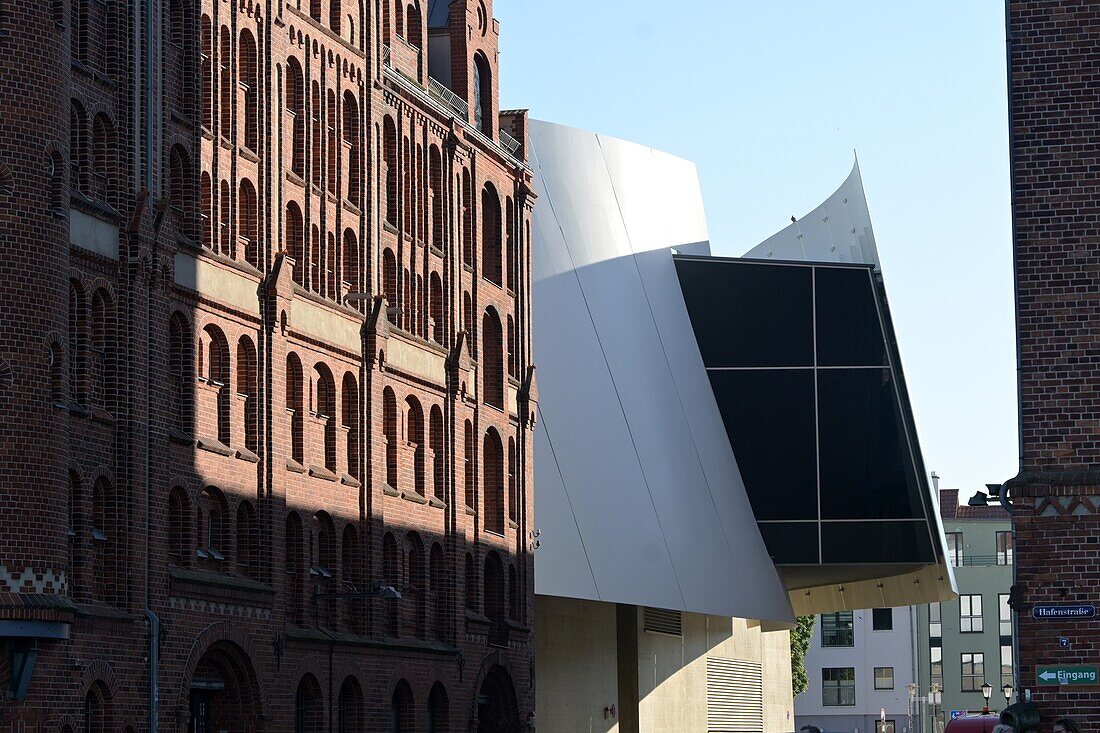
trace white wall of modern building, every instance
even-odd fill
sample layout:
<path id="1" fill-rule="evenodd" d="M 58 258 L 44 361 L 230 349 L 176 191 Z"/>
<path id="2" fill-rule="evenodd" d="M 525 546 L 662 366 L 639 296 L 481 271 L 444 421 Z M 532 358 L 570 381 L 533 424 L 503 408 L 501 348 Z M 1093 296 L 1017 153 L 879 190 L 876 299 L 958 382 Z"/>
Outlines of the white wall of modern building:
<path id="1" fill-rule="evenodd" d="M 912 608 L 868 610 L 819 615 L 816 620 L 811 646 L 805 662 L 809 683 L 808 689 L 795 698 L 795 730 L 810 723 L 826 731 L 861 733 L 876 733 L 882 726 L 876 726 L 884 710 L 888 723 L 886 733 L 911 733 L 909 714 L 909 684 L 915 680 Z"/>

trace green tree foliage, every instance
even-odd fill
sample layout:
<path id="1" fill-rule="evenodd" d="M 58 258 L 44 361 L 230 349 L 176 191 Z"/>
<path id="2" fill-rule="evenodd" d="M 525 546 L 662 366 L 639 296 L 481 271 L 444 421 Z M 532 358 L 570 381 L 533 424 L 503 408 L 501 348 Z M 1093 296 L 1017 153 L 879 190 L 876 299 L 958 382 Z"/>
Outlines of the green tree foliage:
<path id="1" fill-rule="evenodd" d="M 810 646 L 815 624 L 815 615 L 798 617 L 796 627 L 790 631 L 792 679 L 792 685 L 794 696 L 806 691 L 809 682 L 805 667 L 805 656 Z"/>

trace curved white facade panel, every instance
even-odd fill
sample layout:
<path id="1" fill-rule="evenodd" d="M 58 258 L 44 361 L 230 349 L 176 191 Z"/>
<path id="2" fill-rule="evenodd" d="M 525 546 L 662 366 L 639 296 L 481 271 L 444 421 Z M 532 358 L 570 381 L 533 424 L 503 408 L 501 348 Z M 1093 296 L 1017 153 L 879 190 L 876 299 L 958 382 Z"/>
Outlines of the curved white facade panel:
<path id="1" fill-rule="evenodd" d="M 549 123 L 531 122 L 531 159 L 540 198 L 535 211 L 533 241 L 535 359 L 539 367 L 540 406 L 536 442 L 536 516 L 542 544 L 536 555 L 536 593 L 784 622 L 794 620 L 787 592 L 762 541 L 716 405 L 682 297 L 671 253 L 709 254 L 705 216 L 694 164 L 645 147 Z"/>
<path id="2" fill-rule="evenodd" d="M 846 179 L 836 191 L 812 211 L 762 242 L 745 254 L 745 258 L 844 263 L 881 265 L 878 254 L 857 160 Z"/>

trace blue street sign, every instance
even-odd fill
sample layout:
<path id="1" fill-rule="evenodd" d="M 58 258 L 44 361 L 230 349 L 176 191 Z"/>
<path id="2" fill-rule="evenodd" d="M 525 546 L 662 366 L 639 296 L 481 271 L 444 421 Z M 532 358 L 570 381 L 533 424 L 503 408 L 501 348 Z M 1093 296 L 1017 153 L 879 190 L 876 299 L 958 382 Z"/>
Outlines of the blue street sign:
<path id="1" fill-rule="evenodd" d="M 953 720 L 960 718 L 965 714 L 965 711 L 959 710 L 952 710 L 950 713 L 950 719 Z"/>
<path id="2" fill-rule="evenodd" d="M 1092 605 L 1037 605 L 1032 608 L 1032 618 L 1043 620 L 1056 620 L 1092 618 L 1096 616 L 1096 608 Z"/>

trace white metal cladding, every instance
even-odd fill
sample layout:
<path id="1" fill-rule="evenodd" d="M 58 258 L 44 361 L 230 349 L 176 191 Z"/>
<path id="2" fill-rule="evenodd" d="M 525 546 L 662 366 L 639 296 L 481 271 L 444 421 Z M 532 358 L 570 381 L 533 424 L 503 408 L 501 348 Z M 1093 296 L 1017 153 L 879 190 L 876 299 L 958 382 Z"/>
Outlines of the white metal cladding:
<path id="1" fill-rule="evenodd" d="M 695 164 L 645 147 L 549 123 L 531 122 L 531 160 L 539 196 L 533 220 L 534 342 L 540 397 L 536 442 L 536 521 L 541 533 L 535 573 L 536 593 L 789 623 L 793 621 L 790 601 L 759 534 L 688 319 L 670 251 L 709 254 L 709 244 Z"/>
<path id="2" fill-rule="evenodd" d="M 719 657 L 707 657 L 707 733 L 763 733 L 763 714 L 762 669 L 759 663 Z"/>

